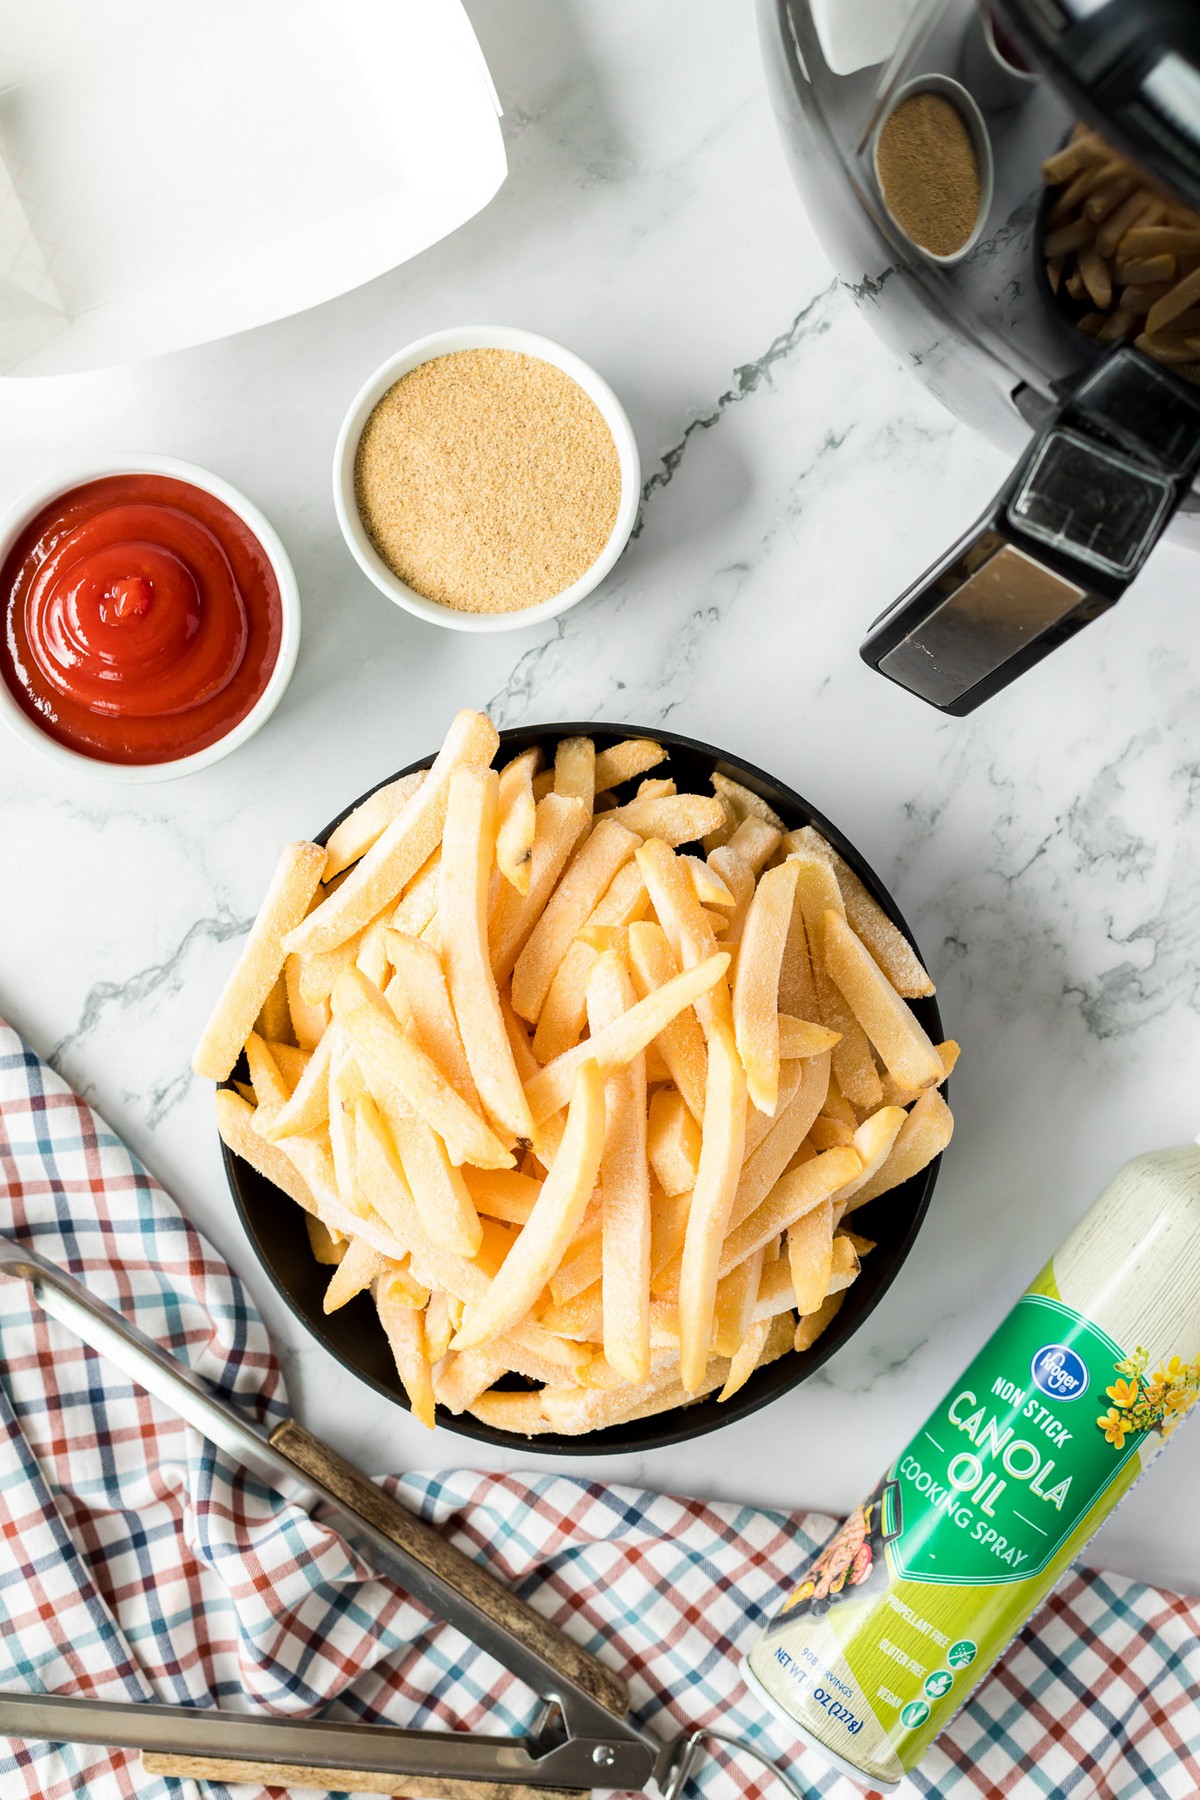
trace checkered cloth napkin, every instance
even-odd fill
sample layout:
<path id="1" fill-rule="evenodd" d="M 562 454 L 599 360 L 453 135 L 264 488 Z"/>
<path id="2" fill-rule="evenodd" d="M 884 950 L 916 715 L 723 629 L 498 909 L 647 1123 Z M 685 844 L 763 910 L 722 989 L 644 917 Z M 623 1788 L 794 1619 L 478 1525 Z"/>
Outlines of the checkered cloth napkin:
<path id="1" fill-rule="evenodd" d="M 520 1732 L 535 1710 L 529 1692 L 475 1647 L 372 1574 L 332 1533 L 230 1464 L 204 1440 L 34 1307 L 23 1282 L 0 1280 L 0 1688 L 402 1724 Z M 833 1800 L 861 1800 L 863 1791 L 800 1749 L 744 1689 L 738 1659 L 833 1522 L 825 1518 L 673 1498 L 567 1477 L 522 1478 L 463 1472 L 392 1479 L 398 1494 L 629 1679 L 638 1716 L 662 1737 L 701 1724 L 744 1735 L 790 1769 L 804 1791 Z M 1200 1792 L 1200 1604 L 1114 1575 L 1074 1571 L 905 1786 L 906 1796 L 1193 1796 Z M 263 1421 L 285 1417 L 285 1391 L 262 1324 L 236 1278 L 107 1127 L 14 1034 L 0 1025 L 0 1188 L 5 1232 L 36 1247 Z M 198 1788 L 145 1775 L 135 1754 L 81 1746 L 0 1742 L 2 1800 L 201 1800 Z M 749 1761 L 723 1758 L 700 1765 L 702 1800 L 782 1800 L 783 1790 Z M 214 1800 L 265 1800 L 265 1790 L 207 1788 Z"/>

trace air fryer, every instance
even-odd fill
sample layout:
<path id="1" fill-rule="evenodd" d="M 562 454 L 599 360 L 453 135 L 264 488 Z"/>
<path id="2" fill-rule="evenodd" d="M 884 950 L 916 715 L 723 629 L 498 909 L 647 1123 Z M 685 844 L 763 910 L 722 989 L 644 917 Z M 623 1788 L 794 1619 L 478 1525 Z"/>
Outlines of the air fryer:
<path id="1" fill-rule="evenodd" d="M 982 517 L 871 626 L 861 654 L 879 672 L 945 713 L 966 714 L 1121 598 L 1166 530 L 1200 544 L 1200 293 L 1166 332 L 1122 302 L 1129 291 L 1140 306 L 1195 274 L 1200 291 L 1200 8 L 1190 0 L 921 0 L 759 0 L 760 25 L 773 99 L 795 178 L 823 244 L 876 330 L 952 410 L 1014 456 L 1014 470 Z M 961 258 L 940 259 L 910 239 L 884 198 L 875 158 L 881 129 L 915 85 L 970 97 L 963 116 L 983 125 L 991 183 L 976 231 Z M 1110 310 L 1099 312 L 1068 257 L 1048 257 L 1056 202 L 1071 183 L 1048 189 L 1042 165 L 1071 142 L 1097 133 L 1130 191 L 1149 196 L 1145 218 L 1180 224 L 1170 280 L 1122 280 L 1148 264 L 1113 254 Z M 1180 208 L 1196 209 L 1197 243 L 1190 247 Z"/>

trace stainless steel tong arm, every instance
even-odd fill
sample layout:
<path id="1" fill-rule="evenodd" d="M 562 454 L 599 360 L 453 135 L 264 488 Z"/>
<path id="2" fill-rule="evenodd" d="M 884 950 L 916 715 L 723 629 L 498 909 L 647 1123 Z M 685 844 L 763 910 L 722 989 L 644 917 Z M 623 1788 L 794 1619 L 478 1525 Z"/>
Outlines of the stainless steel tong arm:
<path id="1" fill-rule="evenodd" d="M 490 1654 L 561 1713 L 568 1738 L 513 1740 L 371 1726 L 369 1743 L 389 1738 L 406 1771 L 545 1785 L 642 1789 L 667 1762 L 669 1750 L 629 1719 L 629 1695 L 623 1681 L 442 1536 L 290 1419 L 268 1434 L 198 1376 L 40 1253 L 0 1236 L 0 1273 L 26 1280 L 42 1308 L 280 1494 L 310 1511 L 315 1505 L 366 1561 Z M 155 1744 L 221 1740 L 228 1748 L 234 1735 L 264 1733 L 284 1746 L 273 1760 L 296 1760 L 291 1749 L 314 1732 L 345 1735 L 355 1729 L 318 1722 L 296 1723 L 196 1712 L 186 1733 L 187 1709 L 119 1705 L 9 1694 L 0 1696 L 0 1731 L 122 1744 L 115 1721 L 137 1714 L 148 1724 L 168 1712 L 173 1728 L 154 1724 Z M 96 1733 L 64 1729 L 71 1707 L 91 1710 Z M 18 1723 L 17 1713 L 53 1728 Z M 322 1737 L 322 1759 L 332 1749 L 331 1738 Z M 356 1759 L 369 1755 L 360 1737 Z"/>

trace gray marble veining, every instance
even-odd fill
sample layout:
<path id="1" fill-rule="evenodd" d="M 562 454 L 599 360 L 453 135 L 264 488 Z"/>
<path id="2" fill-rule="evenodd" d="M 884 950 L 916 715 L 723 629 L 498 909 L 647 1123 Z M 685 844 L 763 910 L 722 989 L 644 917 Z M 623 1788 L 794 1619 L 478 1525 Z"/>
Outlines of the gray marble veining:
<path id="1" fill-rule="evenodd" d="M 856 651 L 868 621 L 968 523 L 1003 475 L 1003 459 L 952 420 L 866 329 L 849 288 L 834 278 L 792 192 L 764 92 L 749 1 L 470 0 L 505 105 L 511 176 L 491 206 L 459 234 L 388 277 L 296 319 L 173 358 L 74 380 L 0 383 L 0 496 L 95 451 L 143 447 L 191 457 L 245 488 L 277 524 L 298 567 L 305 634 L 295 680 L 271 726 L 228 761 L 177 785 L 133 790 L 71 780 L 6 738 L 0 742 L 0 1009 L 98 1105 L 245 1277 L 272 1326 L 298 1410 L 313 1428 L 373 1469 L 443 1465 L 545 1466 L 535 1452 L 498 1456 L 442 1430 L 430 1437 L 345 1374 L 283 1311 L 239 1230 L 224 1185 L 206 1088 L 188 1075 L 189 1051 L 284 840 L 316 829 L 362 789 L 435 745 L 456 706 L 486 704 L 501 725 L 558 717 L 669 723 L 774 770 L 840 824 L 895 890 L 938 981 L 946 1026 L 965 1046 L 952 1093 L 959 1127 L 919 1246 L 881 1307 L 825 1372 L 777 1408 L 690 1447 L 571 1466 L 610 1478 L 832 1511 L 850 1507 L 1124 1157 L 1200 1131 L 1197 945 L 1200 941 L 1200 687 L 1194 670 L 1194 559 L 1168 544 L 1124 603 L 968 721 L 945 720 L 863 668 Z M 437 631 L 391 608 L 359 574 L 340 541 L 330 501 L 331 450 L 343 410 L 370 369 L 412 337 L 472 318 L 522 324 L 565 341 L 605 372 L 625 401 L 641 444 L 646 488 L 639 534 L 591 601 L 546 628 L 478 639 Z M 1094 1555 L 1121 1569 L 1200 1590 L 1200 1548 L 1193 1529 L 1194 1448 L 1187 1433 L 1111 1523 Z M 912 352 L 937 365 L 937 340 Z"/>

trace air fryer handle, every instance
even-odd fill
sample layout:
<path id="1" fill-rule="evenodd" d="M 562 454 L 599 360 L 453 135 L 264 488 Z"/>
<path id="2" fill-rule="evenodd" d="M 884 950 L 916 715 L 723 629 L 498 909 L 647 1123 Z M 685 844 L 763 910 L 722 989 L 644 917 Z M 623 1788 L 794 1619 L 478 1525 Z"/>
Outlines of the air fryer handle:
<path id="1" fill-rule="evenodd" d="M 1060 572 L 1005 531 L 993 508 L 875 623 L 860 653 L 879 672 L 942 711 L 959 716 L 969 713 L 1114 603 L 1118 593 L 1101 596 Z"/>
<path id="2" fill-rule="evenodd" d="M 1142 567 L 1187 490 L 1200 459 L 1200 395 L 1136 352 L 1122 347 L 1103 360 L 1070 399 L 1047 419 L 1000 492 L 970 531 L 875 622 L 860 652 L 870 666 L 944 712 L 960 716 L 970 712 L 1116 602 Z"/>

